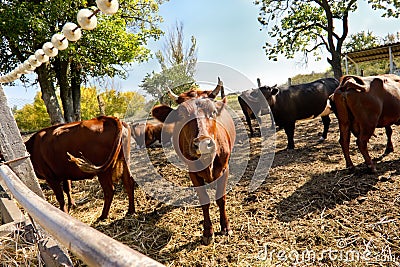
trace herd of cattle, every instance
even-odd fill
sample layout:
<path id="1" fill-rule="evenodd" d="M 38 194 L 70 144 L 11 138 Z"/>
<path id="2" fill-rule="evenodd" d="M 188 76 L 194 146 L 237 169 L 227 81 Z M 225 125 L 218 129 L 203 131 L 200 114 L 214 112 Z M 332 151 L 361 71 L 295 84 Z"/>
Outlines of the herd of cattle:
<path id="1" fill-rule="evenodd" d="M 235 126 L 232 118 L 226 109 L 227 101 L 225 97 L 219 101 L 215 99 L 224 85 L 218 78 L 218 84 L 214 90 L 207 91 L 192 89 L 178 96 L 170 92 L 177 105 L 176 109 L 163 105 L 155 106 L 152 110 L 153 117 L 158 120 L 159 124 L 141 124 L 129 125 L 114 117 L 104 116 L 85 121 L 53 126 L 38 131 L 25 143 L 38 178 L 45 179 L 54 192 L 62 210 L 67 212 L 74 204 L 71 194 L 71 181 L 91 178 L 97 176 L 104 193 L 104 204 L 102 213 L 99 219 L 107 219 L 114 192 L 114 184 L 121 178 L 129 198 L 128 213 L 134 213 L 134 180 L 129 168 L 130 142 L 133 135 L 138 147 L 147 147 L 157 140 L 163 143 L 172 142 L 179 157 L 187 164 L 190 178 L 196 189 L 203 212 L 203 243 L 208 244 L 212 241 L 213 229 L 209 213 L 209 197 L 202 184 L 217 181 L 217 204 L 219 208 L 221 233 L 225 235 L 232 234 L 225 208 L 226 203 L 225 194 L 229 170 L 228 162 L 235 140 Z M 367 150 L 367 144 L 376 127 L 385 127 L 388 141 L 385 153 L 393 152 L 391 124 L 400 124 L 400 77 L 390 74 L 366 77 L 354 76 L 343 76 L 340 82 L 333 78 L 320 79 L 310 83 L 295 85 L 284 88 L 264 86 L 258 80 L 258 88 L 243 92 L 238 99 L 250 131 L 250 135 L 254 134 L 250 119 L 255 118 L 261 123 L 260 116 L 270 113 L 273 127 L 283 128 L 287 136 L 287 149 L 293 149 L 295 145 L 293 139 L 296 121 L 321 116 L 324 128 L 321 140 L 326 139 L 330 122 L 329 114 L 332 110 L 338 119 L 341 145 L 347 168 L 354 169 L 349 153 L 350 132 L 356 136 L 358 147 L 370 171 L 376 172 L 376 168 Z M 65 203 L 63 191 L 68 195 L 68 207 Z"/>

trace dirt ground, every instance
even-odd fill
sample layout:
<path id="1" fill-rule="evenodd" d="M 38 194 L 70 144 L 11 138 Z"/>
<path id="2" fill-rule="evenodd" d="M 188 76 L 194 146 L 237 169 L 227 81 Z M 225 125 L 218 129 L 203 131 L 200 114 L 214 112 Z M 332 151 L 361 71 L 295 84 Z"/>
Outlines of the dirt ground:
<path id="1" fill-rule="evenodd" d="M 286 150 L 286 137 L 283 130 L 276 133 L 276 146 L 273 161 L 269 173 L 265 172 L 265 180 L 257 190 L 249 193 L 248 186 L 256 168 L 262 151 L 261 137 L 251 138 L 247 165 L 240 180 L 236 181 L 227 195 L 227 211 L 233 232 L 232 237 L 216 235 L 213 244 L 207 246 L 201 245 L 203 211 L 197 207 L 182 207 L 166 204 L 154 198 L 139 186 L 135 191 L 136 214 L 126 216 L 127 198 L 122 186 L 118 184 L 108 220 L 99 222 L 95 220 L 100 216 L 103 203 L 102 189 L 96 179 L 73 183 L 73 195 L 79 206 L 71 212 L 72 216 L 168 266 L 396 266 L 400 266 L 400 231 L 399 227 L 400 185 L 399 170 L 400 140 L 398 126 L 394 127 L 393 141 L 396 151 L 385 157 L 381 157 L 385 148 L 386 138 L 383 129 L 377 129 L 369 144 L 370 152 L 377 163 L 378 174 L 368 174 L 361 155 L 356 147 L 354 136 L 351 145 L 351 155 L 356 167 L 355 173 L 349 173 L 346 169 L 340 146 L 337 121 L 332 113 L 332 124 L 326 142 L 317 143 L 323 125 L 319 119 L 297 123 L 295 134 L 295 150 Z M 191 186 L 187 173 L 165 161 L 161 147 L 147 149 L 152 165 L 167 180 L 179 186 Z M 219 216 L 217 204 L 212 203 L 210 212 L 215 232 L 219 232 Z M 52 192 L 45 183 L 41 183 L 49 202 L 58 205 Z M 145 190 L 164 191 L 156 183 Z M 132 168 L 134 172 L 143 174 L 146 170 Z M 80 260 L 74 259 L 76 266 L 85 266 Z M 137 153 L 133 150 L 133 161 L 137 160 Z"/>

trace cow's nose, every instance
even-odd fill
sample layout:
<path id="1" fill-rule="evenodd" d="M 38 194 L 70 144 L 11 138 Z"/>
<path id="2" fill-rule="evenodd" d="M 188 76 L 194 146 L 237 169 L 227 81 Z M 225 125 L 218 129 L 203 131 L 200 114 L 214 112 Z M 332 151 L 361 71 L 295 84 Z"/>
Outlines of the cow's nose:
<path id="1" fill-rule="evenodd" d="M 195 150 L 198 154 L 206 154 L 213 153 L 215 150 L 215 143 L 211 138 L 207 137 L 203 138 L 198 138 L 194 139 L 193 144 L 193 146 Z"/>

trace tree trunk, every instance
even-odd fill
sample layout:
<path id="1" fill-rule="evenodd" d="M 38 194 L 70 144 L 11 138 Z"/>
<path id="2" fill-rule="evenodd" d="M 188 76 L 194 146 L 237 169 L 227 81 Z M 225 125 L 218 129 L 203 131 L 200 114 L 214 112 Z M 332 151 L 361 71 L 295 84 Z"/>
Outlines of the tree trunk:
<path id="1" fill-rule="evenodd" d="M 71 83 L 72 97 L 74 116 L 74 120 L 76 121 L 80 121 L 81 119 L 81 85 L 82 81 L 80 69 L 78 65 L 73 62 L 72 64 L 71 62 Z"/>
<path id="2" fill-rule="evenodd" d="M 52 125 L 65 122 L 63 117 L 62 112 L 57 99 L 54 86 L 48 73 L 49 71 L 48 67 L 48 63 L 43 65 L 36 69 L 36 73 L 38 74 L 38 78 L 41 89 L 42 94 L 42 98 L 45 104 Z"/>
<path id="3" fill-rule="evenodd" d="M 341 56 L 339 53 L 333 52 L 332 54 L 331 52 L 332 58 L 332 59 L 327 58 L 328 63 L 332 66 L 332 69 L 334 73 L 334 77 L 339 80 L 342 76 L 343 75 L 341 63 Z"/>
<path id="4" fill-rule="evenodd" d="M 66 122 L 70 122 L 74 121 L 73 116 L 73 111 L 72 90 L 69 81 L 69 74 L 68 76 L 70 64 L 66 61 L 64 61 L 56 60 L 54 65 L 55 65 L 56 76 L 58 81 L 58 84 L 60 88 L 60 95 L 64 113 L 64 118 Z"/>
<path id="5" fill-rule="evenodd" d="M 97 95 L 97 97 L 99 109 L 100 116 L 104 116 L 105 114 L 105 103 L 101 96 L 102 95 Z"/>

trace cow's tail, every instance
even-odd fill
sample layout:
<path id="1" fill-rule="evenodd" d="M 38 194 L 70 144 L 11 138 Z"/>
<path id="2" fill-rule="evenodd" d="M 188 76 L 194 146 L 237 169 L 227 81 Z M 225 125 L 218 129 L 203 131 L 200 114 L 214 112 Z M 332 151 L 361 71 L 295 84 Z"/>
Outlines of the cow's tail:
<path id="1" fill-rule="evenodd" d="M 70 157 L 69 161 L 75 163 L 81 171 L 88 173 L 92 173 L 94 174 L 105 170 L 116 163 L 118 157 L 122 146 L 122 140 L 124 133 L 124 129 L 126 128 L 118 118 L 114 118 L 100 117 L 104 119 L 109 119 L 116 123 L 117 129 L 117 136 L 114 140 L 114 142 L 112 150 L 104 164 L 97 166 L 91 162 L 81 154 L 80 158 L 74 156 L 67 152 L 68 156 Z"/>
<path id="2" fill-rule="evenodd" d="M 122 145 L 122 149 L 124 157 L 124 160 L 127 166 L 129 171 L 129 175 L 132 176 L 132 175 L 130 172 L 130 162 L 131 136 L 131 129 L 129 125 L 127 123 L 123 122 L 122 123 L 122 141 L 121 139 Z"/>

